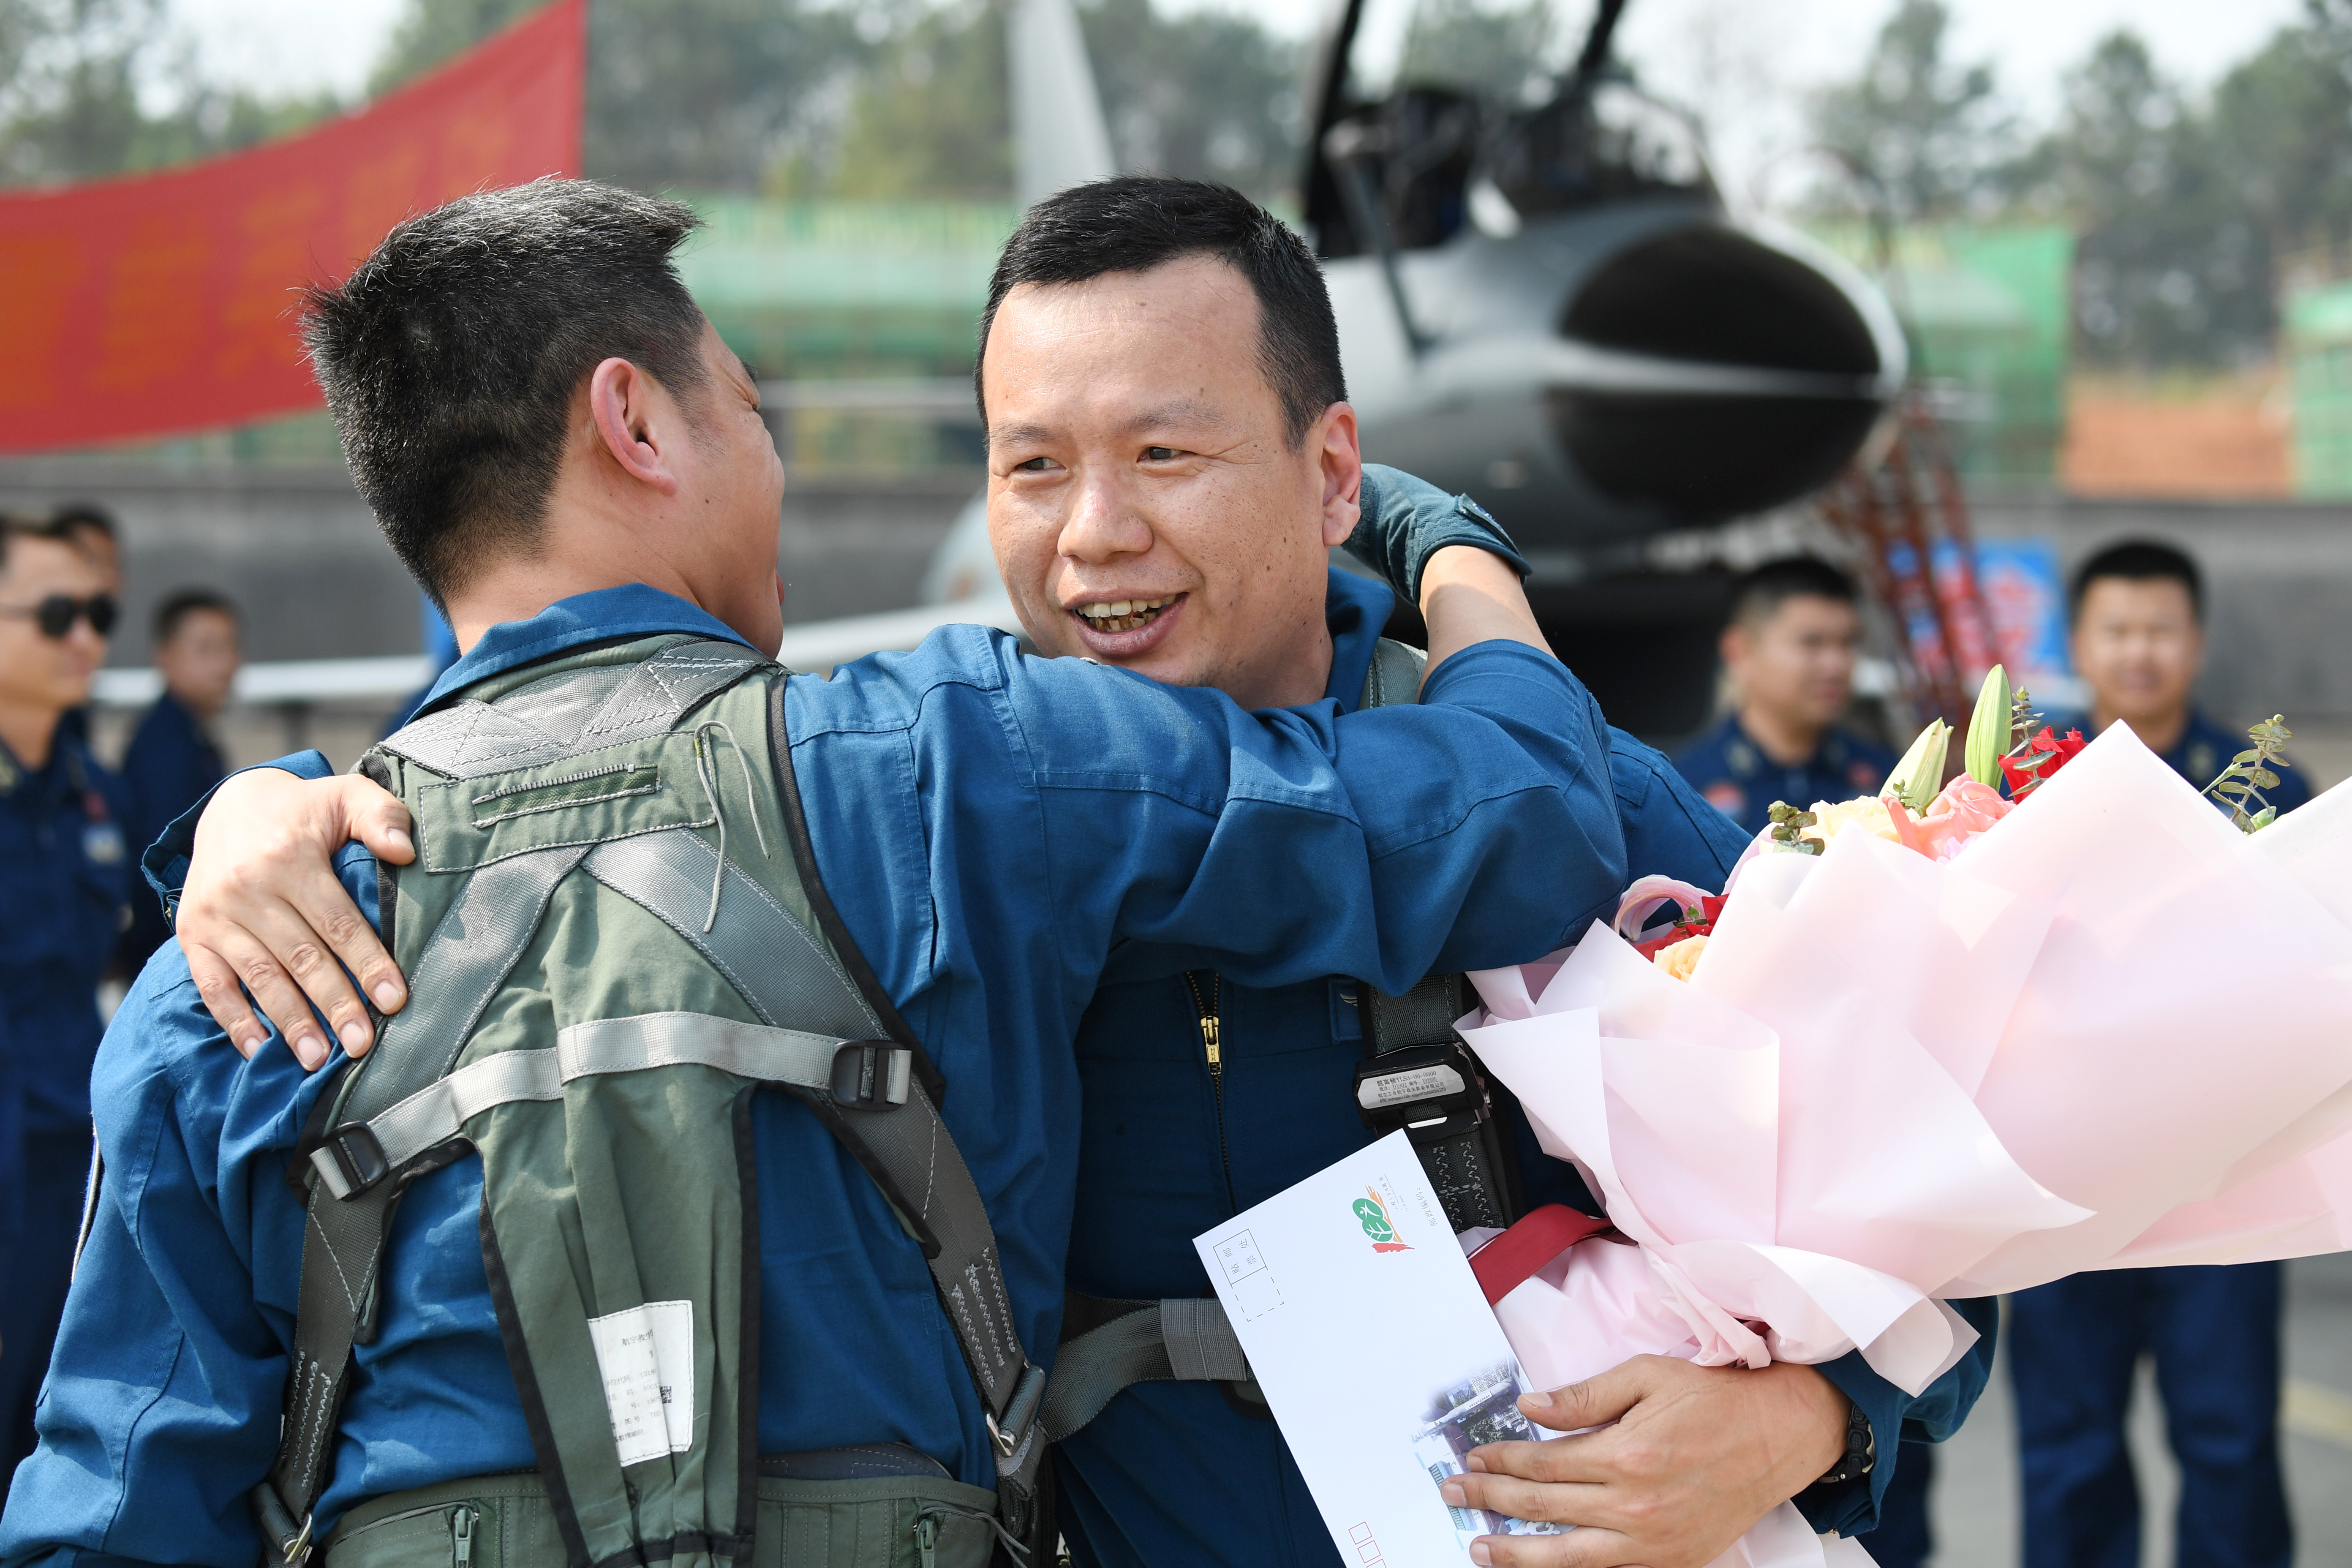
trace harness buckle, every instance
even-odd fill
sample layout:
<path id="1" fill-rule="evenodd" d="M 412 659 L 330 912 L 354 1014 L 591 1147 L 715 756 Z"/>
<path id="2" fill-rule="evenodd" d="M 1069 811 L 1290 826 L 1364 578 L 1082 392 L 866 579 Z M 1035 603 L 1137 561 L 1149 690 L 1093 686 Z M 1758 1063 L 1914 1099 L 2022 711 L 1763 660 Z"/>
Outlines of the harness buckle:
<path id="1" fill-rule="evenodd" d="M 1383 1133 L 1400 1127 L 1421 1127 L 1480 1109 L 1484 1103 L 1483 1083 L 1465 1047 L 1457 1040 L 1388 1052 L 1360 1061 L 1355 1070 L 1355 1095 L 1361 1121 L 1369 1131 Z"/>
<path id="2" fill-rule="evenodd" d="M 349 1122 L 331 1131 L 310 1154 L 310 1163 L 331 1194 L 339 1200 L 348 1200 L 366 1191 L 392 1173 L 382 1145 L 370 1127 L 362 1122 Z"/>
<path id="3" fill-rule="evenodd" d="M 828 1088 L 834 1101 L 846 1108 L 880 1112 L 907 1103 L 911 1094 L 913 1050 L 888 1040 L 845 1041 L 835 1053 Z"/>

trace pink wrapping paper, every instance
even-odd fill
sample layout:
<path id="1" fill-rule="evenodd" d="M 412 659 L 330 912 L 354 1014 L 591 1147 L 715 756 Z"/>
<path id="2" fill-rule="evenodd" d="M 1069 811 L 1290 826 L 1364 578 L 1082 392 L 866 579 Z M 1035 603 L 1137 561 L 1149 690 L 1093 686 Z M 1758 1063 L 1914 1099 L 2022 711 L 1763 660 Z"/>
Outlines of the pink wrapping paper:
<path id="1" fill-rule="evenodd" d="M 2006 816 L 1939 860 L 1849 826 L 1818 858 L 1769 852 L 1746 861 L 1688 983 L 1664 974 L 1604 926 L 1542 963 L 1473 975 L 1486 1007 L 1463 1021 L 1463 1035 L 1522 1101 L 1547 1152 L 1577 1163 L 1632 1246 L 1584 1243 L 1504 1298 L 1496 1313 L 1531 1376 L 1547 1387 L 1590 1376 L 1636 1353 L 1676 1354 L 1706 1363 L 1827 1361 L 1857 1348 L 1883 1376 L 1916 1394 L 1965 1353 L 1975 1336 L 1941 1299 L 2008 1292 L 2090 1268 L 2272 1259 L 2352 1247 L 2352 787 L 2336 789 L 2257 836 L 2242 835 L 2118 724 Z M 1820 1542 L 1800 1547 L 1776 1512 L 1724 1563 L 1763 1568 L 1824 1562 Z"/>

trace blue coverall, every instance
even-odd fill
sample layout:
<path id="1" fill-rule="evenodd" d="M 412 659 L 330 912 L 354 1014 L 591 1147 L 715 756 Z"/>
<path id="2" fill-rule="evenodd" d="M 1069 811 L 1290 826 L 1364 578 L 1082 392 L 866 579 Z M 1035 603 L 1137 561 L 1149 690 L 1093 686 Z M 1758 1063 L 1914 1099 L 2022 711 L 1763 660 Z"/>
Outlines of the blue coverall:
<path id="1" fill-rule="evenodd" d="M 1351 972 L 1399 991 L 1425 972 L 1519 962 L 1555 947 L 1625 879 L 1604 735 L 1590 697 L 1556 660 L 1511 642 L 1466 648 L 1433 671 L 1420 705 L 1341 718 L 1331 702 L 1246 715 L 1218 691 L 1171 688 L 1084 661 L 1024 658 L 1003 634 L 968 626 L 937 632 L 914 654 L 878 656 L 787 687 L 786 722 L 818 867 L 852 938 L 950 1084 L 942 1112 L 989 1206 L 1023 1342 L 1051 1361 L 1078 1163 L 1079 1078 L 1070 1047 L 1114 942 L 1187 946 L 1241 983 L 1273 987 Z M 275 1447 L 302 1237 L 302 1205 L 286 1173 L 303 1121 L 336 1075 L 305 1074 L 282 1047 L 241 1058 L 204 1012 L 174 943 L 143 973 L 101 1049 L 93 1078 L 106 1174 L 38 1415 L 42 1447 L 18 1472 L 0 1529 L 5 1563 L 198 1563 L 247 1568 L 260 1547 L 245 1502 Z M 991 1485 L 995 1472 L 981 1409 L 920 1255 L 863 1171 L 799 1100 L 765 1093 L 754 1110 L 761 1264 L 759 1442 L 766 1453 L 897 1440 L 930 1454 L 965 1482 Z M 409 1187 L 393 1227 L 379 1333 L 362 1348 L 320 1528 L 363 1498 L 534 1462 L 488 1296 L 477 1228 L 480 1163 L 467 1157 Z M 637 586 L 581 595 L 491 632 L 443 679 L 442 693 L 569 647 L 658 631 L 733 635 L 682 601 Z M 353 847 L 339 861 L 361 908 L 373 910 L 373 861 Z"/>
<path id="2" fill-rule="evenodd" d="M 1117 1300 L 1204 1296 L 1211 1285 L 1190 1239 L 1372 1142 L 1353 1102 L 1352 1072 L 1365 1053 L 1352 979 L 1334 975 L 1270 988 L 1241 983 L 1200 952 L 1132 942 L 1117 945 L 1077 1036 L 1086 1108 L 1068 1276 L 1072 1290 Z M 1341 1562 L 1278 1428 L 1230 1402 L 1220 1385 L 1160 1382 L 1129 1387 L 1058 1449 L 1062 1527 L 1078 1563 L 1119 1567 L 1207 1563 L 1280 1568 Z M 1695 794 L 1657 751 L 1611 730 L 1610 779 L 1631 875 L 1656 871 L 1718 888 L 1748 838 Z M 1895 1436 L 1908 1416 L 1917 1436 L 1945 1436 L 1971 1405 L 1990 1365 L 1990 1308 L 1972 1312 L 1988 1339 L 1916 1407 L 1853 1355 L 1824 1370 L 1870 1414 L 1881 1436 L 1880 1488 L 1894 1472 Z M 1336 651 L 1326 700 L 1353 708 L 1392 597 L 1385 585 L 1335 573 L 1326 612 Z M 1528 1200 L 1593 1207 L 1572 1167 L 1542 1155 L 1507 1089 L 1497 1094 L 1516 1134 Z M 1800 1503 L 1822 1528 L 1861 1529 L 1873 1515 L 1874 1485 L 1862 1481 L 1806 1494 Z M 1220 1074 L 1208 1072 L 1199 1017 L 1212 1000 L 1220 1015 Z M 1617 888 L 1574 923 L 1613 913 Z"/>
<path id="3" fill-rule="evenodd" d="M 0 1477 L 34 1449 L 34 1405 L 65 1298 L 89 1163 L 90 1068 L 101 1030 L 95 993 L 121 936 L 132 851 L 122 828 L 126 803 L 118 779 L 93 762 L 82 742 L 60 729 L 43 768 L 28 769 L 0 744 Z"/>
<path id="4" fill-rule="evenodd" d="M 1781 799 L 1802 810 L 1817 801 L 1839 801 L 1877 793 L 1897 759 L 1885 748 L 1849 731 L 1834 727 L 1826 732 L 1812 755 L 1792 768 L 1776 762 L 1745 731 L 1736 712 L 1723 718 L 1674 759 L 1674 767 L 1705 799 L 1736 821 L 1751 837 L 1768 826 L 1770 805 Z"/>
<path id="5" fill-rule="evenodd" d="M 2182 1473 L 2175 1549 L 2181 1568 L 2284 1568 L 2292 1559 L 2292 1536 L 2278 1456 L 2282 1265 L 2265 1264 L 2093 1271 L 2019 1293 L 2011 1300 L 2011 1350 L 2018 1414 L 2027 1568 L 2135 1568 L 2140 1560 L 2140 1500 L 2126 1435 L 2126 1419 L 2139 1357 L 2152 1353 L 2169 1441 Z M 2247 742 L 2195 712 L 2165 761 L 2200 790 L 2209 785 Z M 2265 797 L 2284 813 L 2309 800 L 2310 785 L 2288 768 Z"/>
<path id="6" fill-rule="evenodd" d="M 200 720 L 167 689 L 142 718 L 123 757 L 122 780 L 129 798 L 128 836 L 134 854 L 143 851 L 176 818 L 220 782 L 226 771 L 222 753 Z M 171 933 L 158 901 L 142 896 L 132 900 L 133 920 L 121 949 L 125 963 L 134 973 Z"/>

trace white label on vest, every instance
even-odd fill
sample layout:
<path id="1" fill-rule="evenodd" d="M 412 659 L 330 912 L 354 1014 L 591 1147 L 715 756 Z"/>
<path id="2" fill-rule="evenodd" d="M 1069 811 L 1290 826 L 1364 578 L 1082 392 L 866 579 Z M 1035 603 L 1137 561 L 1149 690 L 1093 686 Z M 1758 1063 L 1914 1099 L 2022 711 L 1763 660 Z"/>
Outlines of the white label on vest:
<path id="1" fill-rule="evenodd" d="M 626 1467 L 691 1448 L 694 1426 L 694 1354 L 693 1308 L 691 1300 L 659 1301 L 588 1320 L 602 1377 L 621 1465 Z"/>
<path id="2" fill-rule="evenodd" d="M 1443 1065 L 1433 1065 L 1364 1079 L 1359 1086 L 1360 1103 L 1364 1110 L 1378 1110 L 1392 1105 L 1429 1100 L 1463 1092 L 1465 1086 L 1457 1070 Z"/>

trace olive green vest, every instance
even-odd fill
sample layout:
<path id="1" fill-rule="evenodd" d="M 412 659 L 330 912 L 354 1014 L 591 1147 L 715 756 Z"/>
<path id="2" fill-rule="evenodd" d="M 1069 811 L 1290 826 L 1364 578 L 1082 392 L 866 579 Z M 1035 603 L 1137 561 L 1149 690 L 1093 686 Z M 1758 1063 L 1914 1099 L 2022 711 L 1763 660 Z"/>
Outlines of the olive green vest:
<path id="1" fill-rule="evenodd" d="M 945 1086 L 848 940 L 817 879 L 783 730 L 784 672 L 738 645 L 671 636 L 579 652 L 488 680 L 385 741 L 361 766 L 412 810 L 418 859 L 384 879 L 383 935 L 411 982 L 412 1000 L 336 1090 L 315 1151 L 293 1358 L 278 1460 L 255 1503 L 279 1562 L 299 1565 L 310 1550 L 310 1511 L 327 1482 L 352 1345 L 372 1336 L 389 1216 L 407 1182 L 473 1152 L 483 1163 L 481 1242 L 491 1293 L 539 1464 L 534 1475 L 459 1482 L 373 1501 L 341 1522 L 325 1552 L 333 1568 L 415 1561 L 608 1568 L 642 1563 L 974 1564 L 1038 1529 L 1036 1411 L 1044 1382 L 1016 1336 L 986 1212 L 936 1110 Z M 957 1483 L 930 1458 L 895 1446 L 763 1458 L 757 1450 L 759 1268 L 750 1099 L 768 1086 L 807 1102 L 867 1170 L 926 1257 L 989 1417 L 1000 1469 L 996 1494 Z"/>

